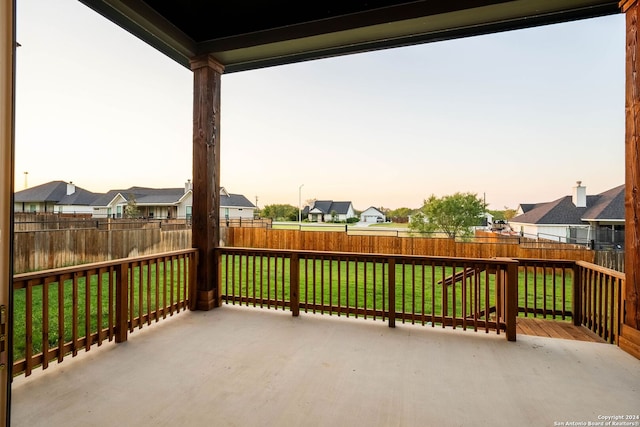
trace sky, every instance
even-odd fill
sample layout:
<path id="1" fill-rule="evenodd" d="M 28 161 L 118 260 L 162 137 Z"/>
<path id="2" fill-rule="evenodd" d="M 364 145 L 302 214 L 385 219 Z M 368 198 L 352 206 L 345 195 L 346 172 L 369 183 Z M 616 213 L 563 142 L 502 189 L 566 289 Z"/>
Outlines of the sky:
<path id="1" fill-rule="evenodd" d="M 353 202 L 354 209 L 418 207 L 432 194 L 439 197 L 459 192 L 472 192 L 485 199 L 491 209 L 517 208 L 519 204 L 551 201 L 569 195 L 578 180 L 593 195 L 624 183 L 624 110 L 625 22 L 622 14 L 594 19 L 307 62 L 222 75 L 221 96 L 221 185 L 231 193 L 242 194 L 260 207 L 271 204 L 297 204 L 311 199 Z M 138 186 L 161 188 L 182 186 L 192 175 L 192 73 L 75 0 L 17 0 L 17 52 L 15 191 L 56 180 L 68 181 L 95 193 Z"/>

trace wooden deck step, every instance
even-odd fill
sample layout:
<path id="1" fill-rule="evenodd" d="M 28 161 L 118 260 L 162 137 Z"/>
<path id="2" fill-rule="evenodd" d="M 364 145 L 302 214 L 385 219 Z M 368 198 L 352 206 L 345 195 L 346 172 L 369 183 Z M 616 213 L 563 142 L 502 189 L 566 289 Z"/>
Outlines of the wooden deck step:
<path id="1" fill-rule="evenodd" d="M 571 322 L 560 320 L 546 320 L 535 318 L 524 318 L 518 317 L 516 329 L 517 334 L 555 338 L 602 343 L 606 343 L 602 338 L 586 328 L 581 326 L 575 326 Z"/>

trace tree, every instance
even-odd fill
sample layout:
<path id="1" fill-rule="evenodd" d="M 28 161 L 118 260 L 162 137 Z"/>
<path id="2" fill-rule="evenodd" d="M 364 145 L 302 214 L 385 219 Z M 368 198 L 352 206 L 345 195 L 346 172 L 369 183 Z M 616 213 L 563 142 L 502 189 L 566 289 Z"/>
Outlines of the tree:
<path id="1" fill-rule="evenodd" d="M 385 212 L 387 219 L 397 223 L 407 223 L 409 216 L 413 214 L 415 210 L 407 207 L 402 207 L 396 209 Z"/>
<path id="2" fill-rule="evenodd" d="M 458 193 L 440 198 L 432 195 L 426 200 L 418 213 L 412 217 L 409 226 L 410 230 L 416 232 L 431 232 L 440 231 L 445 233 L 448 237 L 453 238 L 460 236 L 468 236 L 472 231 L 471 227 L 478 225 L 485 210 L 485 205 L 482 199 L 475 194 L 471 193 Z"/>
<path id="3" fill-rule="evenodd" d="M 124 214 L 126 218 L 137 218 L 140 216 L 140 212 L 134 195 L 130 194 L 126 205 L 124 209 Z"/>
<path id="4" fill-rule="evenodd" d="M 269 218 L 273 220 L 282 221 L 297 221 L 298 217 L 298 208 L 294 206 L 286 204 L 273 204 L 271 205 L 265 205 L 262 210 L 261 214 L 263 218 Z"/>
<path id="5" fill-rule="evenodd" d="M 515 217 L 517 214 L 517 210 L 515 209 L 509 208 L 506 206 L 505 205 L 504 214 L 504 219 L 508 221 Z"/>

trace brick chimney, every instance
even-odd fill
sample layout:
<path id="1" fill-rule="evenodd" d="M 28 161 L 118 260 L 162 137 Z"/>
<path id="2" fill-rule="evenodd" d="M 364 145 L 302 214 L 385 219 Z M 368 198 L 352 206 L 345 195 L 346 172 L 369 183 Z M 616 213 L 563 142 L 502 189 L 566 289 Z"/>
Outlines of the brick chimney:
<path id="1" fill-rule="evenodd" d="M 586 199 L 587 201 L 586 192 L 586 187 L 581 186 L 581 181 L 576 181 L 577 186 L 573 188 L 573 192 L 572 201 L 576 207 L 581 208 L 586 207 Z"/>
<path id="2" fill-rule="evenodd" d="M 188 179 L 186 183 L 185 184 L 185 195 L 188 191 L 192 190 L 193 186 L 191 180 L 192 179 Z"/>

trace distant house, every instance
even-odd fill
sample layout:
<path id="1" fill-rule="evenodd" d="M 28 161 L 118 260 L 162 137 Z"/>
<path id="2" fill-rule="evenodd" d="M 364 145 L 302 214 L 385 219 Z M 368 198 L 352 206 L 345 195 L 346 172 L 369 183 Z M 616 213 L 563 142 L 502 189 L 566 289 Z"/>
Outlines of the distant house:
<path id="1" fill-rule="evenodd" d="M 138 212 L 137 216 L 145 218 L 162 219 L 190 219 L 192 214 L 192 201 L 193 195 L 192 184 L 189 179 L 183 188 L 159 188 L 133 187 L 122 190 L 112 190 L 100 196 L 93 204 L 93 217 L 99 217 L 122 218 L 126 216 L 126 208 L 128 204 L 135 205 Z M 220 216 L 224 219 L 248 218 L 252 220 L 256 207 L 245 196 L 228 193 L 224 187 L 220 189 Z"/>
<path id="2" fill-rule="evenodd" d="M 92 204 L 93 210 L 93 217 L 100 218 L 126 218 L 126 208 L 129 204 L 137 209 L 136 217 L 155 219 L 183 219 L 191 217 L 192 195 L 191 183 L 189 181 L 184 188 L 160 188 L 132 187 L 120 190 L 111 190 L 101 196 Z"/>
<path id="3" fill-rule="evenodd" d="M 244 195 L 228 193 L 224 187 L 221 187 L 220 194 L 220 219 L 253 219 L 255 214 L 256 206 L 247 199 Z"/>
<path id="4" fill-rule="evenodd" d="M 386 222 L 386 215 L 376 208 L 372 206 L 363 211 L 360 215 L 360 221 L 367 223 L 377 223 Z"/>
<path id="5" fill-rule="evenodd" d="M 597 246 L 616 245 L 624 246 L 624 184 L 596 195 L 586 195 L 586 188 L 578 181 L 572 195 L 563 197 L 552 202 L 519 204 L 518 215 L 509 221 L 511 229 L 524 235 L 533 235 L 540 238 L 578 244 L 592 243 Z"/>
<path id="6" fill-rule="evenodd" d="M 90 214 L 94 211 L 91 205 L 100 195 L 86 190 L 77 186 L 73 182 L 55 181 L 46 183 L 14 193 L 14 212 L 48 213 Z"/>
<path id="7" fill-rule="evenodd" d="M 351 201 L 340 201 L 336 202 L 329 200 L 325 200 L 321 201 L 319 200 L 314 202 L 309 208 L 305 210 L 308 216 L 309 221 L 314 222 L 322 222 L 345 221 L 356 216 Z"/>

